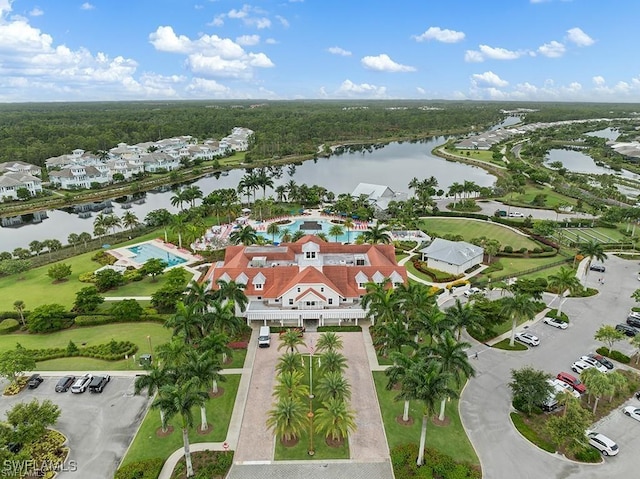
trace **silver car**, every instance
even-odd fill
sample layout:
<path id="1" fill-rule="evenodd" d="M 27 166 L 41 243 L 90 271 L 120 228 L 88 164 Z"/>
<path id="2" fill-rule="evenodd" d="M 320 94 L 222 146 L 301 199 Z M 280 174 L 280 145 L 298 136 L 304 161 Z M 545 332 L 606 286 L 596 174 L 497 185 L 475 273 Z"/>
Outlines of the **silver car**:
<path id="1" fill-rule="evenodd" d="M 526 344 L 530 346 L 537 346 L 541 343 L 540 342 L 539 338 L 531 333 L 526 332 L 524 333 L 519 333 L 515 335 L 515 339 L 520 342 Z"/>
<path id="2" fill-rule="evenodd" d="M 562 329 L 567 329 L 568 325 L 566 322 L 556 318 L 550 317 L 545 317 L 543 321 L 544 323 L 557 328 Z"/>
<path id="3" fill-rule="evenodd" d="M 603 434 L 599 433 L 595 431 L 588 431 L 587 436 L 589 444 L 600 451 L 603 455 L 608 456 L 614 456 L 618 454 L 619 448 L 617 444 L 612 440 Z"/>

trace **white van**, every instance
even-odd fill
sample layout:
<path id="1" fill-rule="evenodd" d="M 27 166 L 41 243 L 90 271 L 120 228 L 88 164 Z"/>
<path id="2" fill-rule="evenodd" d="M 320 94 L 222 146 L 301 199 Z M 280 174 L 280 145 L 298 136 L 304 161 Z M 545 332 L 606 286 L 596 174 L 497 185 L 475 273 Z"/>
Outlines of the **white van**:
<path id="1" fill-rule="evenodd" d="M 268 326 L 261 326 L 259 332 L 258 343 L 259 347 L 269 347 L 270 345 L 270 327 Z"/>

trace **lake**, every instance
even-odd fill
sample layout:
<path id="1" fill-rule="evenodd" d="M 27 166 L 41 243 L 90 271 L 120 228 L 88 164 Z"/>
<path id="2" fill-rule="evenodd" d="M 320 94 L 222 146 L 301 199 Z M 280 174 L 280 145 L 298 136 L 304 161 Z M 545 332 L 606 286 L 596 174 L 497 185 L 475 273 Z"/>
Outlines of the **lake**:
<path id="1" fill-rule="evenodd" d="M 454 182 L 472 181 L 481 186 L 492 186 L 496 177 L 480 168 L 461 163 L 450 162 L 430 154 L 433 148 L 446 142 L 446 138 L 438 137 L 418 142 L 392 143 L 383 147 L 371 148 L 365 151 L 347 152 L 304 162 L 296 166 L 291 176 L 287 165 L 282 168 L 282 176 L 274 179 L 274 188 L 293 179 L 298 185 L 302 184 L 323 186 L 336 194 L 352 192 L 359 182 L 387 185 L 394 191 L 411 193 L 407 185 L 415 176 L 419 179 L 435 176 L 444 192 Z M 47 211 L 48 217 L 37 224 L 27 224 L 17 227 L 0 227 L 0 251 L 11 251 L 18 247 L 27 247 L 32 240 L 58 239 L 66 245 L 69 233 L 93 232 L 93 220 L 96 214 L 87 218 L 80 218 L 77 213 L 58 210 Z M 170 204 L 173 191 L 147 192 L 142 204 L 131 203 L 129 209 L 123 209 L 122 205 L 112 201 L 113 212 L 121 217 L 126 211 L 132 211 L 141 222 L 150 211 L 164 207 L 175 214 L 179 210 Z M 231 170 L 227 176 L 201 178 L 192 184 L 199 186 L 205 195 L 218 188 L 235 188 L 245 173 L 245 169 Z M 273 195 L 273 190 L 267 189 L 267 195 Z M 258 191 L 257 197 L 261 197 L 262 192 Z"/>

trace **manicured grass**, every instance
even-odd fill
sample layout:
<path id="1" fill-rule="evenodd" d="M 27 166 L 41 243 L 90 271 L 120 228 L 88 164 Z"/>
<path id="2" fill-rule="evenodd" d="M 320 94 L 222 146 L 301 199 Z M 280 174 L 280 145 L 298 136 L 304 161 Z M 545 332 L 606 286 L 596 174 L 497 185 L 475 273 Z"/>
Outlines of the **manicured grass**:
<path id="1" fill-rule="evenodd" d="M 523 416 L 519 413 L 515 412 L 511 412 L 510 415 L 513 424 L 520 433 L 528 440 L 539 447 L 548 452 L 555 453 L 556 449 L 555 445 L 539 437 L 536 431 L 531 428 L 528 424 L 523 421 Z"/>
<path id="2" fill-rule="evenodd" d="M 509 194 L 497 199 L 499 199 L 512 205 L 532 207 L 532 202 L 536 195 L 541 194 L 546 195 L 546 201 L 544 207 L 551 208 L 562 205 L 568 205 L 575 206 L 578 201 L 574 198 L 568 197 L 557 192 L 546 186 L 532 185 L 527 185 L 523 194 Z"/>
<path id="3" fill-rule="evenodd" d="M 517 250 L 523 247 L 531 250 L 539 246 L 536 243 L 527 237 L 516 233 L 510 229 L 495 223 L 456 218 L 427 218 L 421 221 L 420 228 L 428 232 L 434 232 L 441 236 L 446 234 L 457 235 L 461 235 L 465 241 L 484 236 L 490 239 L 497 239 L 503 247 L 509 245 Z"/>
<path id="4" fill-rule="evenodd" d="M 503 266 L 503 269 L 492 274 L 493 277 L 498 278 L 513 275 L 519 272 L 555 263 L 562 259 L 562 257 L 557 255 L 552 257 L 532 258 L 524 258 L 500 257 L 500 261 Z"/>
<path id="5" fill-rule="evenodd" d="M 404 265 L 408 272 L 419 278 L 432 283 L 432 279 L 427 275 L 417 270 L 413 265 L 412 260 L 408 260 Z"/>
<path id="6" fill-rule="evenodd" d="M 159 411 L 151 408 L 147 413 L 134 439 L 128 452 L 123 461 L 123 465 L 144 459 L 159 458 L 166 459 L 175 451 L 183 446 L 181 430 L 181 418 L 177 415 L 168 424 L 174 427 L 174 431 L 166 437 L 159 437 L 156 432 L 161 426 Z M 214 427 L 208 434 L 199 434 L 197 430 L 200 424 L 200 408 L 192 409 L 194 424 L 189 431 L 189 439 L 191 444 L 199 442 L 223 442 L 226 438 L 241 375 L 228 375 L 226 382 L 220 383 L 220 387 L 224 389 L 224 394 L 218 397 L 209 399 L 206 406 L 208 423 Z"/>
<path id="7" fill-rule="evenodd" d="M 146 277 L 139 281 L 128 283 L 116 289 L 108 291 L 102 294 L 106 297 L 127 297 L 146 296 L 150 296 L 161 287 L 165 284 L 166 280 L 165 275 L 161 275 L 157 277 L 155 283 L 151 277 Z"/>
<path id="8" fill-rule="evenodd" d="M 415 400 L 410 403 L 410 416 L 415 420 L 411 426 L 400 425 L 396 420 L 398 416 L 402 417 L 404 402 L 394 400 L 399 391 L 386 390 L 387 378 L 383 371 L 375 371 L 373 375 L 387 438 L 390 449 L 396 446 L 410 442 L 419 443 L 422 418 L 422 405 Z M 458 411 L 458 400 L 451 400 L 446 403 L 445 414 L 450 421 L 447 426 L 436 426 L 430 420 L 427 428 L 426 445 L 452 457 L 457 461 L 468 462 L 479 466 L 479 461 L 461 423 Z"/>
<path id="9" fill-rule="evenodd" d="M 491 346 L 494 348 L 510 351 L 523 351 L 528 349 L 527 346 L 517 341 L 514 342 L 514 346 L 509 346 L 510 338 L 506 338 L 495 344 Z"/>
<path id="10" fill-rule="evenodd" d="M 94 345 L 107 343 L 113 339 L 131 341 L 138 346 L 138 354 L 149 353 L 149 335 L 154 349 L 160 344 L 167 342 L 171 335 L 171 331 L 160 324 L 142 322 L 144 323 L 122 323 L 70 329 L 50 334 L 38 334 L 16 333 L 0 336 L 0 350 L 14 349 L 17 342 L 27 349 L 49 348 L 58 347 L 65 348 L 71 340 L 78 346 L 85 345 Z M 39 362 L 36 367 L 40 370 L 116 370 L 139 369 L 132 359 L 117 361 L 103 361 L 95 359 L 72 357 Z"/>

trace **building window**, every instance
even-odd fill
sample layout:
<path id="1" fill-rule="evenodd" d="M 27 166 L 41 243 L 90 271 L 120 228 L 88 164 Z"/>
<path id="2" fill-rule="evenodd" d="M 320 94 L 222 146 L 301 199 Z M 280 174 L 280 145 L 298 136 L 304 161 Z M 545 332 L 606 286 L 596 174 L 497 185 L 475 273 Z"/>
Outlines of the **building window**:
<path id="1" fill-rule="evenodd" d="M 263 290 L 263 285 L 261 282 L 260 284 L 255 284 L 254 287 L 256 290 Z"/>
<path id="2" fill-rule="evenodd" d="M 297 292 L 301 292 L 301 288 L 299 286 L 297 289 Z"/>
<path id="3" fill-rule="evenodd" d="M 294 300 L 293 299 L 289 299 L 289 305 L 293 305 L 294 304 Z"/>
<path id="4" fill-rule="evenodd" d="M 322 292 L 324 292 L 324 287 L 321 287 L 320 290 Z"/>
<path id="5" fill-rule="evenodd" d="M 258 295 L 257 300 L 261 300 L 262 298 L 263 297 L 259 296 Z"/>
<path id="6" fill-rule="evenodd" d="M 360 258 L 356 260 L 356 266 L 364 266 L 365 264 L 365 260 L 361 258 Z"/>
<path id="7" fill-rule="evenodd" d="M 333 304 L 333 298 L 329 298 L 328 300 L 328 304 L 331 305 Z"/>
<path id="8" fill-rule="evenodd" d="M 360 289 L 365 289 L 365 283 L 358 283 L 359 290 Z"/>
<path id="9" fill-rule="evenodd" d="M 312 251 L 307 251 L 305 255 L 306 259 L 315 259 L 316 257 L 316 252 Z"/>

